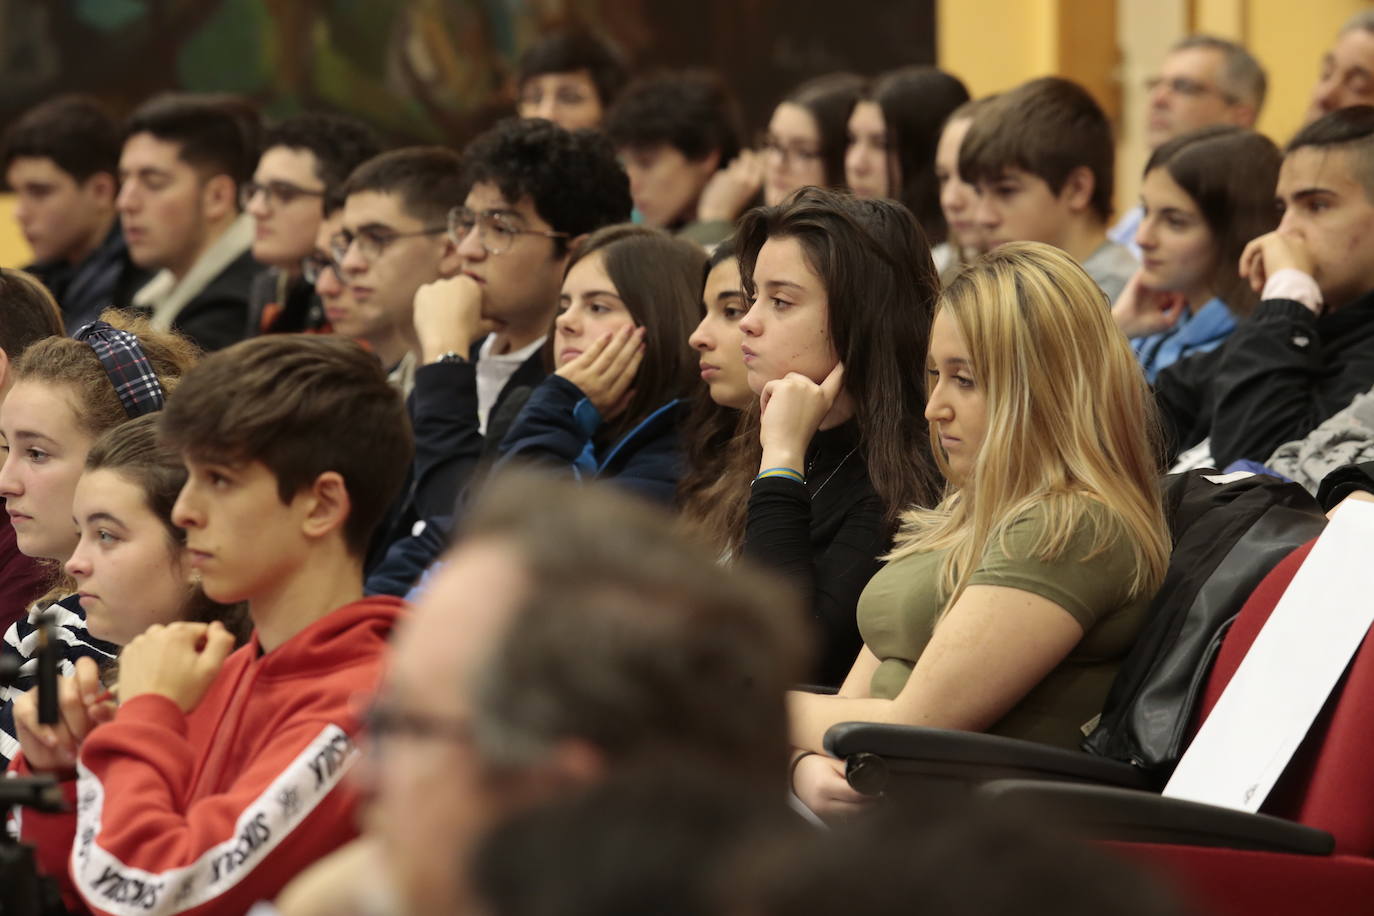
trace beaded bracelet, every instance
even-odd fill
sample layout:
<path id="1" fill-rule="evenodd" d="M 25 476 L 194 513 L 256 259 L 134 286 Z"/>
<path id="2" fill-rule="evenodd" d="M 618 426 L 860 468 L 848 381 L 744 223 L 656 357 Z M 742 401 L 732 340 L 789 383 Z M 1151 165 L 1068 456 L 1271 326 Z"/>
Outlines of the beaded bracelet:
<path id="1" fill-rule="evenodd" d="M 763 470 L 756 476 L 755 481 L 772 477 L 783 477 L 799 483 L 805 483 L 805 479 L 801 473 L 794 469 L 785 467 L 775 467 Z"/>

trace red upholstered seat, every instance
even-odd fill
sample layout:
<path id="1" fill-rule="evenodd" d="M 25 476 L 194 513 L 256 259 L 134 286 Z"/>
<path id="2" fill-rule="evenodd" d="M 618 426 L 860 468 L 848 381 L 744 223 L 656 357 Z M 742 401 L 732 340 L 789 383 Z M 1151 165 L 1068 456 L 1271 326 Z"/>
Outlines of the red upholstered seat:
<path id="1" fill-rule="evenodd" d="M 1134 859 L 1166 873 L 1198 903 L 1219 916 L 1261 916 L 1265 914 L 1339 914 L 1374 913 L 1374 640 L 1366 639 L 1263 808 L 1262 812 L 1330 832 L 1336 841 L 1332 856 L 1303 856 L 1162 844 L 1128 843 L 1108 844 Z M 1208 681 L 1199 712 L 1198 723 L 1210 712 L 1294 575 L 1312 548 L 1312 542 L 1298 549 L 1272 570 L 1247 601 L 1226 637 Z"/>

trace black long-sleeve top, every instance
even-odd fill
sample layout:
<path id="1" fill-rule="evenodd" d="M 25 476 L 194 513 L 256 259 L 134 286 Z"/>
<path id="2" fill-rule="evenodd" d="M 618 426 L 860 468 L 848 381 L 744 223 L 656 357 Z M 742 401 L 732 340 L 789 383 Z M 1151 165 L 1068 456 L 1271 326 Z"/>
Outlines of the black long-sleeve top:
<path id="1" fill-rule="evenodd" d="M 890 549 L 892 530 L 885 520 L 885 508 L 870 482 L 856 424 L 852 421 L 814 435 L 806 456 L 805 485 L 778 476 L 755 481 L 750 495 L 743 555 L 782 573 L 799 588 L 815 622 L 819 649 L 814 678 L 816 684 L 840 685 L 855 661 L 862 643 L 855 616 L 860 593 L 881 565 L 879 558 Z"/>
<path id="2" fill-rule="evenodd" d="M 1241 458 L 1264 462 L 1281 443 L 1303 437 L 1374 385 L 1374 291 L 1337 310 L 1319 317 L 1302 304 L 1286 299 L 1265 300 L 1217 350 L 1184 359 L 1158 373 L 1155 392 L 1169 445 L 1175 454 L 1211 435 L 1211 454 L 1219 468 Z"/>

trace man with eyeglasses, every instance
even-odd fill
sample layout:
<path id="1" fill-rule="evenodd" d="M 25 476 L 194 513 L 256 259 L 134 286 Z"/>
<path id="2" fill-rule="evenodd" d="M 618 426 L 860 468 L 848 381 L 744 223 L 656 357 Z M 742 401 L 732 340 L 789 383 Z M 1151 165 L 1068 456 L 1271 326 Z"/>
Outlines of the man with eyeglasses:
<path id="1" fill-rule="evenodd" d="M 250 251 L 253 233 L 253 218 L 240 213 L 239 187 L 248 180 L 257 157 L 258 120 L 256 112 L 245 101 L 227 96 L 168 94 L 154 98 L 138 108 L 128 122 L 119 162 L 120 189 L 115 202 L 130 255 L 135 265 L 158 273 L 134 294 L 131 305 L 148 313 L 155 327 L 178 329 L 208 351 L 225 347 L 246 336 L 249 290 L 257 268 Z"/>
<path id="2" fill-rule="evenodd" d="M 460 263 L 454 243 L 448 237 L 447 213 L 464 200 L 459 155 L 446 147 L 406 147 L 381 154 L 357 167 L 342 187 L 343 217 L 340 231 L 330 240 L 330 250 L 355 308 L 354 321 L 344 325 L 348 335 L 367 341 L 384 367 L 407 395 L 420 350 L 413 319 L 415 293 L 426 284 L 456 274 Z"/>
<path id="3" fill-rule="evenodd" d="M 1262 109 L 1267 87 L 1265 70 L 1245 48 L 1231 41 L 1207 35 L 1194 35 L 1177 42 L 1166 56 L 1158 73 L 1146 80 L 1145 87 L 1148 94 L 1146 141 L 1150 151 L 1180 135 L 1208 126 L 1225 125 L 1253 128 Z M 1134 238 L 1144 213 L 1137 205 L 1125 213 L 1108 233 L 1112 240 L 1128 247 L 1139 257 Z"/>
<path id="4" fill-rule="evenodd" d="M 416 439 L 412 516 L 429 522 L 425 528 L 393 545 L 391 554 L 369 574 L 369 590 L 404 595 L 445 544 L 447 525 L 458 496 L 495 452 L 527 397 L 547 374 L 542 349 L 556 312 L 563 275 L 573 245 L 595 229 L 630 219 L 629 181 L 606 138 L 589 131 L 570 132 L 544 120 L 507 119 L 474 140 L 463 155 L 463 184 L 470 189 L 461 205 L 448 212 L 447 228 L 461 266 L 456 277 L 421 288 L 414 302 L 414 323 L 421 354 L 411 405 Z"/>
<path id="5" fill-rule="evenodd" d="M 303 278 L 303 260 L 313 254 L 317 235 L 323 216 L 324 196 L 340 187 L 355 167 L 380 152 L 380 144 L 370 129 L 352 118 L 308 112 L 282 121 L 268 128 L 253 179 L 240 188 L 240 205 L 256 221 L 252 250 L 254 259 L 266 268 L 254 280 L 250 302 L 249 333 L 313 332 L 327 328 L 326 316 L 312 285 Z"/>

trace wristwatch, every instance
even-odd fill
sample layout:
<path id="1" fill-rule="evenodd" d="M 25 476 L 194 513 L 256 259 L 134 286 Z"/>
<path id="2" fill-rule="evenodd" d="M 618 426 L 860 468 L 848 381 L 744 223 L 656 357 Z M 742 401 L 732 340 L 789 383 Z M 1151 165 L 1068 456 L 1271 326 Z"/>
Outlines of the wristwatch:
<path id="1" fill-rule="evenodd" d="M 454 364 L 466 362 L 466 357 L 457 351 L 451 350 L 439 355 L 431 364 Z"/>

